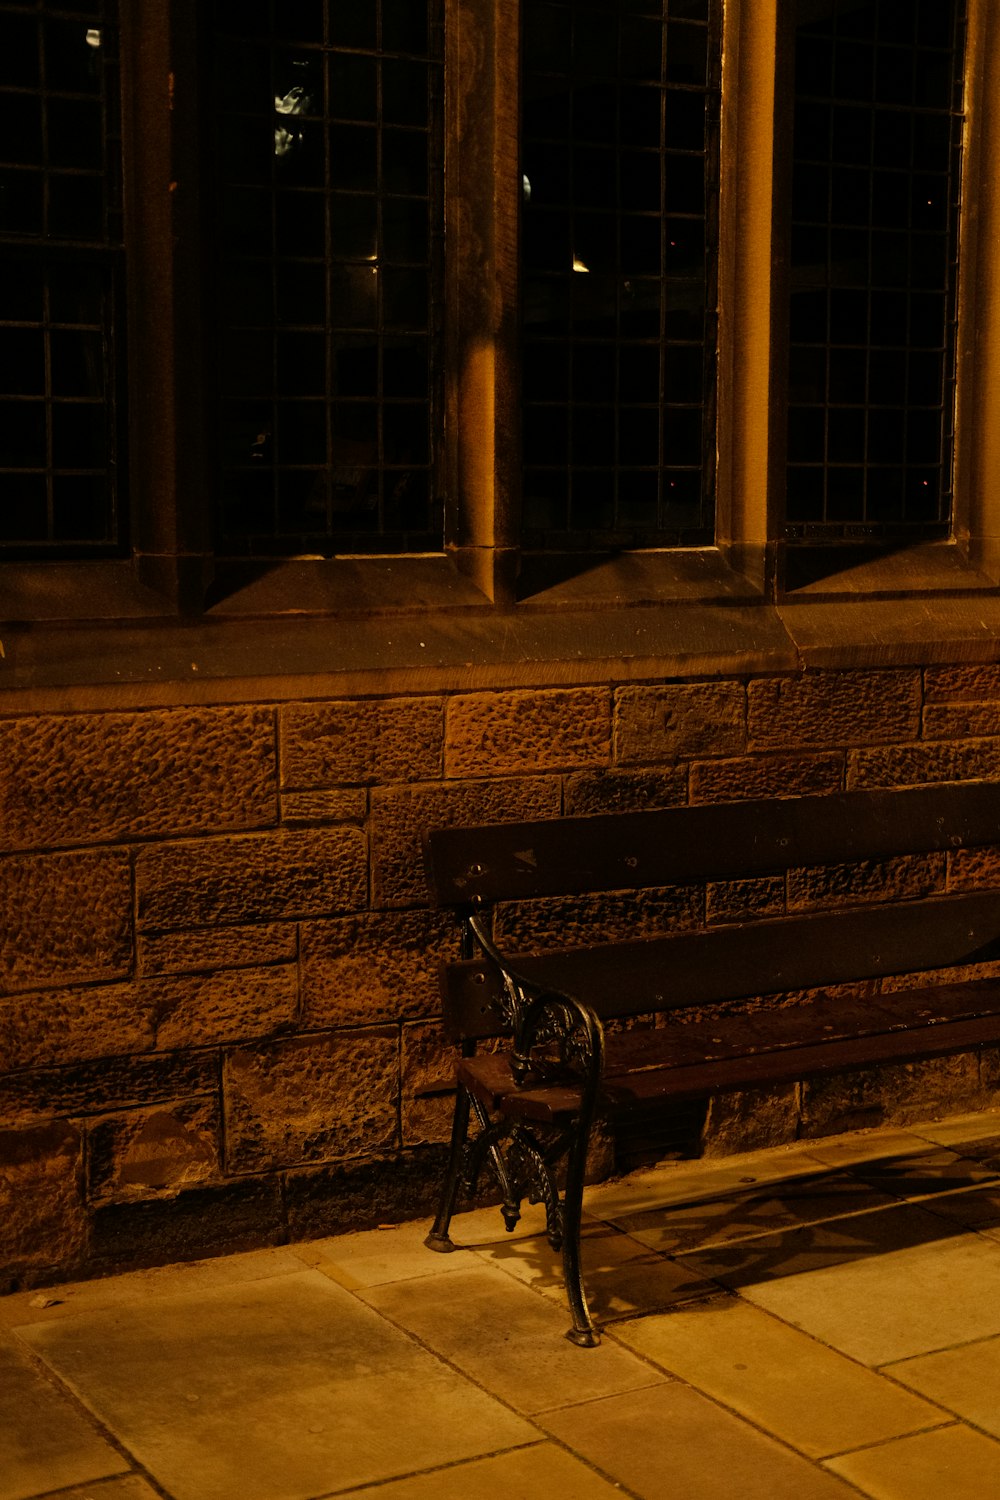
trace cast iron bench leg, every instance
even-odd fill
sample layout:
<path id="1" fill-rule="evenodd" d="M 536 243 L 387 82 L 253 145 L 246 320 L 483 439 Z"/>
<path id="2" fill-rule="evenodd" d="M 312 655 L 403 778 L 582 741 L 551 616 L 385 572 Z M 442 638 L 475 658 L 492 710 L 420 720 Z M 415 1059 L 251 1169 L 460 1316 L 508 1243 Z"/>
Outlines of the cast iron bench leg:
<path id="1" fill-rule="evenodd" d="M 449 1235 L 450 1221 L 454 1211 L 460 1185 L 470 1116 L 470 1096 L 463 1084 L 459 1081 L 457 1088 L 448 1167 L 437 1214 L 432 1228 L 424 1241 L 427 1247 L 442 1254 L 457 1249 Z"/>
<path id="2" fill-rule="evenodd" d="M 595 1328 L 591 1317 L 583 1284 L 580 1257 L 580 1237 L 583 1193 L 589 1135 L 589 1131 L 577 1129 L 569 1153 L 562 1216 L 563 1237 L 562 1250 L 564 1282 L 573 1322 L 565 1337 L 581 1347 L 597 1347 L 600 1343 L 600 1337 Z"/>

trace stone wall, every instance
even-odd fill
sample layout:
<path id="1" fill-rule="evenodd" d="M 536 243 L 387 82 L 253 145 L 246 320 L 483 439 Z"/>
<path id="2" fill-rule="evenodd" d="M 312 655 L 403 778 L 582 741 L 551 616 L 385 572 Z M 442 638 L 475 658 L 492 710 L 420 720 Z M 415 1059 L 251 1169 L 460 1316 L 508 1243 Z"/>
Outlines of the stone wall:
<path id="1" fill-rule="evenodd" d="M 1000 773 L 1000 668 L 949 666 L 818 672 L 746 680 L 589 686 L 120 712 L 24 715 L 0 721 L 0 1288 L 359 1227 L 424 1212 L 432 1199 L 447 1131 L 449 1059 L 436 1023 L 435 959 L 458 951 L 451 923 L 424 908 L 419 836 L 422 826 L 988 778 Z M 987 1102 L 997 1084 L 998 1058 L 989 1053 L 714 1101 L 702 1129 L 704 1149 L 717 1151 Z M 595 934 L 652 932 L 701 920 L 701 900 L 681 889 L 501 914 L 508 937 L 565 942 Z M 802 902 L 943 889 L 944 859 L 909 858 L 828 874 L 826 888 L 802 888 Z M 709 921 L 776 907 L 775 889 L 760 880 L 709 891 Z M 978 851 L 948 868 L 950 886 L 998 884 L 1000 851 Z"/>

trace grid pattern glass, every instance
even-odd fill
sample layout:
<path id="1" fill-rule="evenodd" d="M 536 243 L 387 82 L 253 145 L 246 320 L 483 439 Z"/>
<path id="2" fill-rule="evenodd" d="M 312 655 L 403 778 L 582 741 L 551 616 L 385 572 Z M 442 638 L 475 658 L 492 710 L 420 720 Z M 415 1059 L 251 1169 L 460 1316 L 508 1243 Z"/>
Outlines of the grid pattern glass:
<path id="1" fill-rule="evenodd" d="M 441 550 L 443 525 L 434 471 L 442 249 L 442 29 L 439 0 L 215 0 L 214 17 L 216 140 L 221 268 L 218 297 L 222 460 L 221 549 L 231 557 Z"/>
<path id="2" fill-rule="evenodd" d="M 718 8 L 711 0 L 527 0 L 524 11 L 522 162 L 523 541 L 530 548 L 563 550 L 698 544 L 711 541 L 714 442 L 715 264 L 720 52 Z"/>
<path id="3" fill-rule="evenodd" d="M 94 555 L 116 551 L 120 541 L 116 478 L 119 455 L 115 370 L 120 298 L 121 204 L 117 5 L 2 0 L 0 7 L 0 546 L 6 556 Z"/>
<path id="4" fill-rule="evenodd" d="M 796 43 L 792 213 L 787 515 L 789 539 L 920 538 L 946 534 L 950 514 L 962 95 L 963 5 L 955 0 L 812 0 L 800 4 Z"/>

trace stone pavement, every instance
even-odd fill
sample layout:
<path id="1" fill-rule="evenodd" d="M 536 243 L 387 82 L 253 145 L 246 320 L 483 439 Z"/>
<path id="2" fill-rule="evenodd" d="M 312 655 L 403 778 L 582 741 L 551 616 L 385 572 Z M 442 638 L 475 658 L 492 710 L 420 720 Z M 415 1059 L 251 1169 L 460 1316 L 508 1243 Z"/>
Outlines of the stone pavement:
<path id="1" fill-rule="evenodd" d="M 439 1257 L 422 1247 L 425 1222 L 13 1295 L 0 1301 L 0 1500 L 311 1500 L 332 1495 L 377 1500 L 455 1500 L 499 1494 L 517 1500 L 839 1500 L 1000 1500 L 1000 1113 L 987 1113 L 695 1163 L 671 1163 L 589 1190 L 584 1256 L 589 1292 L 606 1334 L 598 1350 L 577 1349 L 562 1337 L 568 1322 L 555 1259 L 541 1236 L 537 1210 L 508 1238 L 495 1209 L 462 1215 L 454 1228 L 463 1252 Z"/>

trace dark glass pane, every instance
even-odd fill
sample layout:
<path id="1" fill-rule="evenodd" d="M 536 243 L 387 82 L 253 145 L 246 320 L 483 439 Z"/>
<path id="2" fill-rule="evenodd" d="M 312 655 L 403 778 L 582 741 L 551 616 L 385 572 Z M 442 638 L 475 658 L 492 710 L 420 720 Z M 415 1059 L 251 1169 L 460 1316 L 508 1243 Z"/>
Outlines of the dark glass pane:
<path id="1" fill-rule="evenodd" d="M 80 20 L 53 19 L 45 22 L 42 29 L 45 67 L 45 80 L 47 89 L 58 92 L 85 93 L 95 95 L 101 93 L 101 45 L 97 43 L 92 29 Z"/>
<path id="2" fill-rule="evenodd" d="M 0 454 L 2 458 L 2 468 L 30 468 L 45 469 L 47 460 L 45 406 L 39 401 L 18 401 L 0 400 Z"/>
<path id="3" fill-rule="evenodd" d="M 334 57 L 331 64 L 331 81 L 330 114 L 335 118 L 375 122 L 377 118 L 378 92 L 378 66 L 375 57 L 347 54 Z"/>
<path id="4" fill-rule="evenodd" d="M 50 164 L 55 167 L 78 167 L 100 172 L 103 163 L 103 139 L 101 107 L 98 103 L 53 99 L 48 106 L 48 147 Z"/>
<path id="5" fill-rule="evenodd" d="M 330 0 L 328 7 L 329 43 L 334 46 L 349 48 L 375 49 L 377 45 L 378 19 L 378 0 Z"/>
<path id="6" fill-rule="evenodd" d="M 0 158 L 11 165 L 41 166 L 43 161 L 42 138 L 42 101 L 29 95 L 9 93 L 0 93 Z"/>
<path id="7" fill-rule="evenodd" d="M 103 397 L 105 378 L 105 354 L 101 334 L 53 330 L 49 337 L 52 393 L 57 397 Z"/>
<path id="8" fill-rule="evenodd" d="M 0 329 L 0 394 L 45 394 L 45 351 L 44 336 L 41 330 L 15 329 Z"/>
<path id="9" fill-rule="evenodd" d="M 76 240 L 96 240 L 101 237 L 104 206 L 104 186 L 101 177 L 94 175 L 71 175 L 53 172 L 49 179 L 49 199 L 48 214 L 49 232 L 55 236 Z"/>
<path id="10" fill-rule="evenodd" d="M 324 39 L 324 14 L 327 7 L 326 0 L 278 0 L 272 6 L 273 24 L 273 34 L 278 38 L 291 40 L 297 43 L 322 43 Z"/>
<path id="11" fill-rule="evenodd" d="M 103 406 L 87 403 L 54 405 L 52 412 L 52 447 L 54 468 L 102 468 L 106 462 L 106 419 Z"/>
<path id="12" fill-rule="evenodd" d="M 53 538 L 57 541 L 85 540 L 95 542 L 110 540 L 105 534 L 108 511 L 107 479 L 102 475 L 68 475 L 58 474 L 54 477 L 52 491 L 53 523 Z"/>

